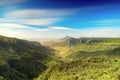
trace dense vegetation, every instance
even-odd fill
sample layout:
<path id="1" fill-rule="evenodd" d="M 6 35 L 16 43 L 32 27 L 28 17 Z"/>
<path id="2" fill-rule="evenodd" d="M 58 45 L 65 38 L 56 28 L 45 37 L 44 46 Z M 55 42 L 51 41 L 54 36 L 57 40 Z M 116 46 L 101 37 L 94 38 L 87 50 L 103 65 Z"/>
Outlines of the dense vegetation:
<path id="1" fill-rule="evenodd" d="M 120 80 L 120 44 L 120 38 L 77 38 L 79 39 L 71 38 L 70 36 L 70 38 L 64 41 L 60 42 L 56 42 L 53 44 L 52 42 L 51 46 L 49 43 L 49 47 L 53 48 L 56 52 L 57 55 L 54 55 L 60 58 L 64 61 L 64 63 L 58 64 L 56 64 L 49 68 L 41 75 L 36 79 L 39 80 L 75 80 Z"/>
<path id="2" fill-rule="evenodd" d="M 55 79 L 60 80 L 119 80 L 120 78 L 120 59 L 119 59 L 120 57 L 107 57 L 103 56 L 105 57 L 88 57 L 84 59 L 76 60 L 69 63 L 65 63 L 60 65 L 55 65 L 51 68 L 47 69 L 47 71 L 42 74 L 37 80 L 57 80 Z"/>
<path id="3" fill-rule="evenodd" d="M 46 45 L 47 47 L 42 46 L 40 43 L 31 41 L 23 40 L 1 36 L 0 37 L 0 80 L 120 80 L 120 38 L 75 38 L 69 37 L 69 36 L 64 38 L 60 41 L 50 43 Z"/>
<path id="4" fill-rule="evenodd" d="M 0 80 L 32 80 L 34 78 L 38 77 L 38 75 L 44 71 L 45 70 L 46 70 L 50 62 L 53 61 L 53 62 L 57 60 L 54 58 L 53 57 L 48 48 L 45 47 L 40 45 L 40 43 L 36 42 L 29 41 L 17 39 L 15 38 L 10 38 L 2 36 L 0 36 Z"/>
<path id="5" fill-rule="evenodd" d="M 78 39 L 74 38 L 70 37 L 70 38 L 64 41 L 60 42 L 54 42 L 54 45 L 53 42 L 50 46 L 50 44 L 46 46 L 48 46 L 56 51 L 57 54 L 55 55 L 61 57 L 63 61 L 63 59 L 70 59 L 67 61 L 71 60 L 74 60 L 79 59 L 80 55 L 82 57 L 81 55 L 83 54 L 84 57 L 86 52 L 88 53 L 94 53 L 99 51 L 100 52 L 107 51 L 111 51 L 111 50 L 120 46 L 120 38 L 76 38 Z M 89 54 L 91 55 L 93 54 Z"/>

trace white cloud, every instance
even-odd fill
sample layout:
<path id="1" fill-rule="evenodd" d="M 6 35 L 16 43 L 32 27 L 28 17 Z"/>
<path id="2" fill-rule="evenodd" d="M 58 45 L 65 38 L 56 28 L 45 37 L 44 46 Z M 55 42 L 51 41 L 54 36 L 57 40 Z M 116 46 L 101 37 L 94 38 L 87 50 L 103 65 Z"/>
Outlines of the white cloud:
<path id="1" fill-rule="evenodd" d="M 71 34 L 72 36 L 81 37 L 120 37 L 120 28 L 114 28 L 109 27 L 105 28 L 95 28 L 80 30 L 76 30 Z"/>
<path id="2" fill-rule="evenodd" d="M 60 18 L 49 18 L 35 19 L 15 19 L 17 20 L 12 19 L 14 20 L 1 18 L 0 21 L 0 23 L 11 23 L 24 24 L 30 25 L 41 26 L 47 26 L 52 25 L 57 22 L 61 20 Z"/>
<path id="3" fill-rule="evenodd" d="M 36 18 L 45 18 L 48 17 L 46 18 L 51 17 L 58 17 L 65 16 L 73 14 L 74 11 L 70 10 L 64 10 L 66 9 L 61 10 L 51 9 L 23 9 L 25 10 L 20 10 L 12 11 L 5 15 L 5 17 L 10 18 L 24 18 L 22 19 L 29 18 L 27 19 Z"/>
<path id="4" fill-rule="evenodd" d="M 2 35 L 10 37 L 14 37 L 22 39 L 27 39 L 31 36 L 32 38 L 33 36 L 29 31 L 23 30 L 14 30 L 10 28 L 0 28 L 0 35 Z"/>
<path id="5" fill-rule="evenodd" d="M 37 32 L 44 32 L 45 31 L 46 32 L 46 31 L 50 31 L 50 29 L 47 28 L 46 29 L 34 28 L 35 27 L 25 26 L 25 25 L 21 25 L 21 24 L 14 24 L 14 23 L 5 23 L 4 24 L 2 23 L 2 24 L 0 24 L 0 30 L 11 30 L 14 29 L 14 30 L 20 31 L 21 30 L 24 29 L 23 31 L 37 31 Z M 19 30 L 19 29 L 21 29 Z"/>
<path id="6" fill-rule="evenodd" d="M 11 22 L 10 21 L 14 23 L 14 22 L 20 24 L 37 25 L 35 26 L 48 26 L 55 25 L 53 24 L 59 21 L 64 20 L 64 16 L 67 16 L 73 14 L 74 12 L 73 10 L 69 10 L 68 8 L 68 10 L 64 9 L 63 10 L 49 9 L 25 9 L 23 10 L 10 11 L 9 13 L 4 14 L 4 19 L 2 20 L 4 21 L 0 20 L 1 21 L 3 21 L 1 22 L 5 21 L 6 20 L 7 22 Z"/>
<path id="7" fill-rule="evenodd" d="M 34 31 L 41 32 L 46 32 L 51 30 L 49 29 L 33 29 Z"/>
<path id="8" fill-rule="evenodd" d="M 7 36 L 20 38 L 27 39 L 33 38 L 34 39 L 53 38 L 58 38 L 63 37 L 67 35 L 75 37 L 120 37 L 120 28 L 116 28 L 112 27 L 111 29 L 110 27 L 104 28 L 106 27 L 101 28 L 81 29 L 76 30 L 68 27 L 60 26 L 52 26 L 50 25 L 55 25 L 55 23 L 65 18 L 63 17 L 69 15 L 73 14 L 74 11 L 68 10 L 55 10 L 33 9 L 25 9 L 27 10 L 22 10 L 12 11 L 8 13 L 5 14 L 5 18 L 0 19 L 0 34 L 3 35 Z M 31 26 L 25 26 L 27 25 L 43 26 L 48 26 L 43 28 L 42 30 L 39 26 L 39 28 L 29 27 Z M 119 20 L 115 21 L 116 20 L 108 20 L 106 21 L 100 21 L 103 22 L 119 22 Z M 26 25 L 24 25 L 25 23 Z"/>
<path id="9" fill-rule="evenodd" d="M 24 29 L 24 28 L 28 29 L 32 29 L 32 27 L 30 27 L 23 25 L 11 23 L 2 23 L 1 25 L 0 23 L 0 28 L 20 28 Z"/>
<path id="10" fill-rule="evenodd" d="M 56 26 L 52 26 L 54 27 L 49 27 L 50 29 L 55 30 L 72 30 L 72 28 L 64 27 Z"/>
<path id="11" fill-rule="evenodd" d="M 0 6 L 3 6 L 15 4 L 26 2 L 28 0 L 0 0 Z"/>
<path id="12" fill-rule="evenodd" d="M 38 29 L 34 28 L 30 30 L 23 29 L 19 29 L 15 30 L 11 28 L 2 28 L 4 27 L 0 28 L 0 34 L 3 35 L 7 36 L 20 38 L 25 39 L 34 39 L 32 40 L 38 39 L 36 40 L 45 39 L 50 39 L 54 38 L 55 39 L 60 39 L 58 38 L 63 37 L 67 35 L 75 37 L 120 37 L 120 28 L 96 28 L 92 29 L 94 28 L 88 29 L 82 29 L 74 30 L 76 29 L 72 30 L 52 30 L 48 28 L 44 29 Z"/>
<path id="13" fill-rule="evenodd" d="M 58 18 L 44 18 L 42 19 L 26 19 L 15 21 L 13 21 L 18 23 L 25 24 L 32 25 L 41 26 L 48 26 L 54 24 L 56 22 L 62 20 Z"/>

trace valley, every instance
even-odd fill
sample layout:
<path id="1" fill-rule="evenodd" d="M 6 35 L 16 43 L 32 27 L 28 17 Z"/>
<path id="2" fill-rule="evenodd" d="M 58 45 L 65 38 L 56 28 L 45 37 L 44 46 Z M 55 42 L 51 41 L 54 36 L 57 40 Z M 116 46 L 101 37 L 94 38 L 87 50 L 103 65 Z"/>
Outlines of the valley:
<path id="1" fill-rule="evenodd" d="M 118 38 L 73 38 L 71 37 L 63 41 L 59 42 L 55 42 L 51 44 L 45 46 L 48 46 L 54 50 L 56 54 L 55 56 L 59 58 L 59 59 L 63 61 L 63 63 L 54 65 L 46 70 L 43 74 L 38 77 L 37 80 L 73 80 L 118 80 L 120 79 L 119 75 L 120 76 L 119 72 L 120 72 L 119 64 L 120 62 L 120 39 Z"/>
<path id="2" fill-rule="evenodd" d="M 120 80 L 120 0 L 0 0 L 0 80 Z"/>
<path id="3" fill-rule="evenodd" d="M 62 39 L 59 40 L 38 42 L 32 41 L 23 40 L 15 38 L 6 37 L 4 36 L 0 36 L 0 80 L 119 80 L 120 78 L 120 51 L 120 38 L 80 38 L 66 37 Z"/>

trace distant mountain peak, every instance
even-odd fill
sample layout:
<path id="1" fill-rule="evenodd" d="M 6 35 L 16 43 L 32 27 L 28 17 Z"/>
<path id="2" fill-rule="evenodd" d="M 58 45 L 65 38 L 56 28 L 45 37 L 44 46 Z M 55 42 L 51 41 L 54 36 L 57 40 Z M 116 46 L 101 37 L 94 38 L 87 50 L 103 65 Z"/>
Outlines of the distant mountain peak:
<path id="1" fill-rule="evenodd" d="M 62 38 L 59 40 L 63 40 L 64 41 L 72 37 L 69 36 L 66 36 Z"/>

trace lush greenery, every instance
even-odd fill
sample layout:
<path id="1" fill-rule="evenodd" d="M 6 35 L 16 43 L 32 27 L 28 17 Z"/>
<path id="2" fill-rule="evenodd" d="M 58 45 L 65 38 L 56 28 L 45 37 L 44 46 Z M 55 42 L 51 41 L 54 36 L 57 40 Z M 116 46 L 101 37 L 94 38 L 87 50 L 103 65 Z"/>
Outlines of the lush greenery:
<path id="1" fill-rule="evenodd" d="M 50 67 L 41 75 L 36 79 L 39 80 L 75 80 L 120 80 L 120 44 L 120 39 L 118 38 L 80 38 L 76 39 L 74 38 L 70 38 L 66 40 L 65 41 L 52 43 L 51 46 L 49 43 L 49 47 L 53 48 L 56 52 L 57 55 L 54 56 L 56 56 L 60 58 L 60 59 L 64 61 L 62 64 L 56 64 L 51 67 Z"/>
<path id="2" fill-rule="evenodd" d="M 49 47 L 46 47 L 41 45 L 40 43 L 31 41 L 23 40 L 1 36 L 0 37 L 0 80 L 120 80 L 120 38 L 81 38 L 75 39 L 77 38 L 68 37 L 64 38 L 60 41 L 45 44 Z"/>
<path id="3" fill-rule="evenodd" d="M 69 63 L 65 63 L 60 65 L 55 65 L 51 68 L 47 69 L 47 71 L 42 74 L 37 80 L 57 80 L 55 79 L 60 80 L 119 80 L 120 78 L 120 57 L 105 57 L 107 56 L 98 57 L 94 56 L 96 57 L 88 57 L 84 59 L 76 60 L 78 61 L 73 61 Z"/>
<path id="4" fill-rule="evenodd" d="M 50 46 L 50 43 L 48 46 L 53 49 L 54 49 L 57 54 L 55 55 L 62 58 L 63 61 L 63 59 L 67 60 L 65 59 L 73 60 L 79 59 L 80 56 L 82 57 L 86 55 L 84 53 L 94 53 L 100 51 L 98 52 L 103 51 L 101 52 L 105 51 L 109 51 L 120 46 L 120 38 L 76 38 L 78 39 L 74 38 L 70 37 L 70 38 L 64 41 L 60 42 L 54 42 L 54 45 L 53 42 Z M 83 53 L 83 56 L 80 55 L 82 55 Z M 89 54 L 91 55 L 93 54 Z"/>
<path id="5" fill-rule="evenodd" d="M 15 38 L 10 38 L 2 36 L 0 36 L 0 80 L 32 80 L 34 78 L 39 77 L 37 76 L 41 73 L 45 70 L 46 70 L 49 64 L 49 63 L 54 62 L 58 59 L 53 58 L 52 54 L 49 53 L 51 53 L 48 48 L 45 47 L 40 45 L 40 43 L 36 42 L 29 41 L 17 39 Z"/>

